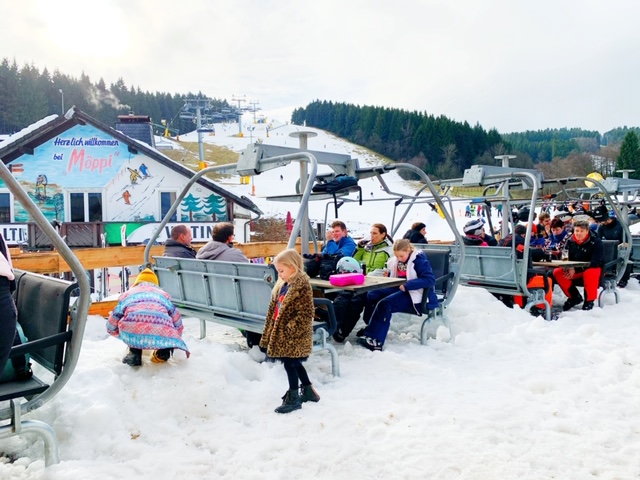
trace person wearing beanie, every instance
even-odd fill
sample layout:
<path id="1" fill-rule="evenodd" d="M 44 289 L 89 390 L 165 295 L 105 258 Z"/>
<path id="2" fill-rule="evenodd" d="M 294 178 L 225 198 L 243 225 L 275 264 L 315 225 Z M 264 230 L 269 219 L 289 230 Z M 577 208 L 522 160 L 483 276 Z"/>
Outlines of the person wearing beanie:
<path id="1" fill-rule="evenodd" d="M 403 239 L 408 239 L 411 243 L 416 244 L 428 244 L 428 240 L 426 238 L 426 225 L 421 222 L 415 222 L 408 231 L 404 234 Z"/>
<path id="2" fill-rule="evenodd" d="M 159 286 L 159 281 L 156 275 L 150 268 L 146 268 L 138 274 L 134 282 L 133 287 L 143 282 L 150 283 L 155 284 L 153 285 Z"/>
<path id="3" fill-rule="evenodd" d="M 121 362 L 133 367 L 142 365 L 142 350 L 147 349 L 153 350 L 151 360 L 155 363 L 164 363 L 171 357 L 174 347 L 183 350 L 189 358 L 190 352 L 181 337 L 183 326 L 179 310 L 173 304 L 169 295 L 160 288 L 157 276 L 151 269 L 145 268 L 137 277 L 132 287 L 118 297 L 118 303 L 109 316 L 106 324 L 107 332 L 111 335 L 122 340 L 130 348 L 128 353 Z"/>
<path id="4" fill-rule="evenodd" d="M 482 237 L 484 224 L 482 220 L 478 218 L 479 219 L 472 220 L 466 223 L 463 229 L 464 234 L 463 241 L 465 245 L 474 246 L 488 246 L 488 244 Z"/>

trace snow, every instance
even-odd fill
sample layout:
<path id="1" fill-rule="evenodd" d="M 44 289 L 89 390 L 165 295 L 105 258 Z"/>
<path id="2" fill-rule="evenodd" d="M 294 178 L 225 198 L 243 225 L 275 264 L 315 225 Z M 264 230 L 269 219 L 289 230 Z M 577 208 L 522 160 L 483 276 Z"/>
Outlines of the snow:
<path id="1" fill-rule="evenodd" d="M 166 364 L 152 364 L 146 354 L 141 368 L 135 370 L 119 362 L 126 352 L 125 344 L 107 335 L 103 319 L 90 316 L 77 369 L 69 382 L 53 400 L 28 416 L 51 423 L 59 436 L 61 463 L 45 470 L 41 443 L 30 434 L 5 440 L 0 445 L 0 479 L 174 479 L 266 479 L 311 478 L 349 480 L 372 478 L 425 479 L 631 479 L 640 476 L 637 453 L 640 449 L 640 325 L 635 314 L 640 307 L 640 285 L 633 279 L 616 305 L 610 295 L 601 310 L 564 312 L 558 321 L 548 322 L 517 309 L 510 310 L 484 290 L 460 287 L 448 311 L 452 326 L 451 340 L 441 325 L 431 325 L 428 345 L 419 345 L 419 322 L 394 318 L 384 352 L 370 352 L 350 342 L 337 345 L 342 376 L 333 378 L 327 353 L 313 355 L 305 365 L 322 400 L 285 416 L 273 413 L 288 385 L 282 365 L 263 361 L 258 350 L 248 351 L 238 330 L 208 323 L 208 337 L 200 341 L 198 320 L 186 318 L 184 337 L 193 354 L 188 360 L 180 351 Z M 256 191 L 265 196 L 281 188 L 280 169 L 255 178 Z M 354 217 L 344 216 L 347 224 L 387 221 L 390 212 L 377 205 Z M 318 137 L 309 140 L 309 149 L 321 149 L 325 143 L 341 153 L 358 150 L 320 131 Z M 430 238 L 442 238 L 447 230 L 445 222 L 422 206 Z M 239 151 L 248 139 L 228 138 L 217 126 L 216 136 L 204 136 Z M 284 133 L 300 127 L 284 126 L 269 135 L 294 147 L 296 141 Z M 250 195 L 250 188 L 229 177 L 225 185 Z M 285 180 L 296 176 L 297 165 L 286 169 Z M 556 291 L 555 303 L 564 301 L 560 292 Z M 360 162 L 375 161 L 363 155 Z"/>

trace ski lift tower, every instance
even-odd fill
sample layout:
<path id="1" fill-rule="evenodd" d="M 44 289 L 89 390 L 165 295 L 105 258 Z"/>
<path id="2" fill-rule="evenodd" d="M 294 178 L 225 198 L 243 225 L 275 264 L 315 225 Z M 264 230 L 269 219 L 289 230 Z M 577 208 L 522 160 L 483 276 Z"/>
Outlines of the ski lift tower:
<path id="1" fill-rule="evenodd" d="M 202 136 L 203 131 L 202 128 L 202 110 L 210 110 L 210 103 L 209 99 L 186 99 L 181 113 L 180 114 L 180 118 L 190 120 L 194 120 L 193 110 L 195 110 L 195 118 L 198 137 L 199 155 L 199 161 L 204 163 L 204 152 Z"/>
<path id="2" fill-rule="evenodd" d="M 246 99 L 246 95 L 245 95 L 241 98 L 234 95 L 232 97 L 232 101 L 237 102 L 238 102 L 238 108 L 237 112 L 238 118 L 239 132 L 239 136 L 242 137 L 242 126 L 241 122 L 242 112 L 241 103 L 247 101 Z"/>
<path id="3" fill-rule="evenodd" d="M 256 124 L 256 111 L 261 110 L 261 108 L 257 105 L 259 105 L 259 101 L 255 100 L 257 101 L 252 101 L 248 102 L 251 106 L 249 110 L 253 113 L 253 123 Z"/>

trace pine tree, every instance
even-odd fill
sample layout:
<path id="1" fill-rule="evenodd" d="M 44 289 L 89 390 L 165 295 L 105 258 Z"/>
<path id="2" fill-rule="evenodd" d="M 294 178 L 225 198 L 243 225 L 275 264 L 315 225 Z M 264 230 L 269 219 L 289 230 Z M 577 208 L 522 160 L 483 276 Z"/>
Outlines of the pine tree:
<path id="1" fill-rule="evenodd" d="M 200 200 L 193 195 L 194 194 L 189 193 L 182 201 L 181 206 L 183 211 L 188 212 L 189 216 L 189 221 L 193 221 L 193 216 L 194 212 L 198 212 L 202 210 L 204 206 L 200 205 Z"/>
<path id="2" fill-rule="evenodd" d="M 640 143 L 637 134 L 633 131 L 629 131 L 625 136 L 621 146 L 616 168 L 618 170 L 623 170 L 630 169 L 635 171 L 630 173 L 630 178 L 636 179 L 640 178 Z"/>
<path id="3" fill-rule="evenodd" d="M 205 207 L 204 213 L 208 215 L 212 215 L 213 221 L 223 221 L 227 220 L 226 213 L 226 202 L 222 197 L 215 194 L 212 194 L 204 199 Z"/>

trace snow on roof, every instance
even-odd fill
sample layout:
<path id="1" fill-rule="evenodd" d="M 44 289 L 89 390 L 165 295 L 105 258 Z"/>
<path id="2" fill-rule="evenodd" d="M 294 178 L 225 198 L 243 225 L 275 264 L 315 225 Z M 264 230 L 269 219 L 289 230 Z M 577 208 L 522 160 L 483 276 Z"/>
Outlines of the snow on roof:
<path id="1" fill-rule="evenodd" d="M 18 143 L 19 142 L 26 137 L 39 129 L 60 117 L 54 114 L 46 117 L 32 124 L 13 134 L 8 136 L 2 143 L 2 147 L 5 148 L 9 146 L 14 143 Z"/>

